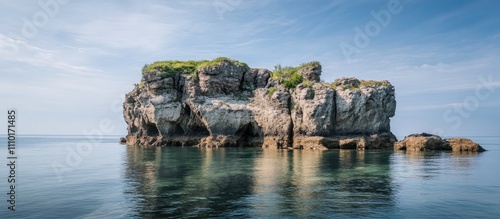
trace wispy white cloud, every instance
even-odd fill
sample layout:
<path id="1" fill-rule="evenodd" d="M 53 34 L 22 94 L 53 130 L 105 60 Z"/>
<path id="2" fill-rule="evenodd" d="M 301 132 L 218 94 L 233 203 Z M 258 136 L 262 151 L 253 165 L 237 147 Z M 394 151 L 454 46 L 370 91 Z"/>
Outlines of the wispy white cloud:
<path id="1" fill-rule="evenodd" d="M 12 62 L 21 63 L 24 65 L 29 65 L 39 67 L 51 67 L 78 75 L 92 75 L 92 74 L 100 71 L 87 66 L 75 65 L 70 63 L 64 62 L 65 57 L 58 56 L 55 51 L 48 49 L 41 48 L 22 41 L 13 39 L 0 34 L 0 54 L 3 58 L 3 62 L 9 61 Z"/>
<path id="2" fill-rule="evenodd" d="M 98 45 L 104 48 L 117 49 L 136 49 L 150 51 L 155 51 L 162 50 L 172 38 L 176 37 L 176 26 L 166 22 L 157 21 L 151 16 L 143 14 L 114 13 L 107 17 L 102 18 L 84 24 L 80 26 L 70 27 L 66 30 L 74 35 L 78 43 L 93 45 Z"/>

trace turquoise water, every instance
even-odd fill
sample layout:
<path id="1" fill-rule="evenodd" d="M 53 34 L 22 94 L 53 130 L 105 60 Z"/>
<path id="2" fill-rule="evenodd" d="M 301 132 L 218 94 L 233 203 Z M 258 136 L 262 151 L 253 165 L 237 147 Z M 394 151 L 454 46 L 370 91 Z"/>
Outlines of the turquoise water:
<path id="1" fill-rule="evenodd" d="M 210 149 L 186 147 L 142 149 L 138 147 L 119 145 L 117 136 L 108 136 L 94 142 L 81 136 L 20 136 L 18 142 L 16 212 L 7 211 L 7 201 L 0 202 L 0 218 L 172 218 L 183 217 L 304 218 L 308 217 L 327 218 L 500 218 L 500 137 L 472 137 L 490 151 L 483 153 L 420 152 L 364 151 L 342 150 L 322 151 L 300 150 L 291 151 L 254 148 L 228 148 Z M 6 148 L 0 154 L 1 167 L 0 195 L 4 201 L 8 197 Z M 0 145 L 6 145 L 4 135 Z"/>

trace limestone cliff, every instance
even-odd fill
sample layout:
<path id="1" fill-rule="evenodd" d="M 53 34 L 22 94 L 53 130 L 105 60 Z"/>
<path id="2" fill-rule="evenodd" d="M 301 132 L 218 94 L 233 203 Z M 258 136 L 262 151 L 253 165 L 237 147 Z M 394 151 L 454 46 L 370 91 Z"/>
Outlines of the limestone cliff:
<path id="1" fill-rule="evenodd" d="M 210 147 L 247 146 L 282 148 L 312 148 L 316 149 L 347 148 L 367 149 L 376 148 L 392 148 L 396 139 L 390 130 L 390 118 L 394 116 L 396 105 L 393 86 L 387 81 L 365 81 L 352 78 L 341 78 L 332 83 L 325 83 L 320 81 L 322 69 L 318 62 L 310 62 L 294 68 L 278 66 L 273 72 L 266 69 L 249 68 L 245 63 L 225 58 L 220 58 L 210 61 L 171 61 L 154 63 L 144 67 L 142 81 L 127 95 L 124 104 L 124 116 L 128 126 L 127 143 L 149 146 L 194 145 Z"/>

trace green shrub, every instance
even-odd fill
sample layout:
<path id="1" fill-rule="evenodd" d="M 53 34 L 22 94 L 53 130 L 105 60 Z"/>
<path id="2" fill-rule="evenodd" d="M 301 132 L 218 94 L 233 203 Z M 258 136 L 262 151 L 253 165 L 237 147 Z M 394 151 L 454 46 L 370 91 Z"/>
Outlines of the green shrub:
<path id="1" fill-rule="evenodd" d="M 299 66 L 299 69 L 305 67 L 319 67 L 321 66 L 320 62 L 316 61 L 312 61 L 310 62 L 304 63 Z"/>
<path id="2" fill-rule="evenodd" d="M 147 70 L 149 65 L 147 64 L 145 64 L 142 69 L 142 73 L 144 74 Z"/>
<path id="3" fill-rule="evenodd" d="M 288 89 L 295 89 L 297 85 L 303 82 L 303 78 L 301 74 L 298 73 L 298 70 L 302 67 L 282 67 L 281 65 L 277 65 L 271 75 L 272 79 L 277 81 L 281 84 L 282 84 Z"/>
<path id="4" fill-rule="evenodd" d="M 275 66 L 274 70 L 271 75 L 272 79 L 277 81 L 281 84 L 282 84 L 288 89 L 295 89 L 298 84 L 305 82 L 302 75 L 298 73 L 299 70 L 306 67 L 319 67 L 321 66 L 319 62 L 317 61 L 314 61 L 310 62 L 304 63 L 297 67 L 283 67 L 280 65 Z M 312 85 L 309 81 L 307 85 L 305 86 L 312 87 Z"/>
<path id="5" fill-rule="evenodd" d="M 143 81 L 142 81 L 138 84 L 134 84 L 134 87 L 140 89 L 141 89 L 145 86 L 145 82 Z"/>
<path id="6" fill-rule="evenodd" d="M 192 61 L 194 60 L 184 61 L 173 60 L 171 61 L 163 61 L 155 62 L 149 65 L 145 65 L 142 73 L 143 75 L 150 74 L 159 73 L 163 77 L 173 76 L 183 74 L 190 74 L 194 72 L 198 69 L 198 66 L 202 63 L 208 61 Z"/>

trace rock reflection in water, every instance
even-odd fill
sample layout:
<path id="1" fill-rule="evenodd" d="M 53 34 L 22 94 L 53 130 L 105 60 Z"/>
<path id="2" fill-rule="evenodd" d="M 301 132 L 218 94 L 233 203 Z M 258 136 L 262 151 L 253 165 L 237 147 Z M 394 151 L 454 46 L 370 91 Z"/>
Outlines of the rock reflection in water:
<path id="1" fill-rule="evenodd" d="M 385 213 L 394 206 L 395 186 L 392 182 L 390 167 L 391 151 L 374 151 L 336 150 L 328 151 L 296 150 L 221 148 L 158 148 L 149 149 L 129 146 L 127 152 L 128 157 L 125 177 L 130 181 L 125 191 L 129 199 L 135 200 L 136 216 L 149 218 L 182 217 L 209 217 L 213 216 L 228 217 L 238 216 L 257 217 L 330 217 L 334 214 L 340 216 L 375 216 Z"/>
<path id="2" fill-rule="evenodd" d="M 450 174 L 454 176 L 468 174 L 470 174 L 470 169 L 474 168 L 474 167 L 482 154 L 477 152 L 463 151 L 396 151 L 393 157 L 400 167 L 404 167 L 406 169 L 398 169 L 409 179 L 421 178 L 429 180 Z M 397 168 L 397 166 L 393 168 Z"/>
<path id="3" fill-rule="evenodd" d="M 128 146 L 128 158 L 126 172 L 126 178 L 130 180 L 131 190 L 125 192 L 131 193 L 130 197 L 137 199 L 137 216 L 149 218 L 182 217 L 205 217 L 221 215 L 231 209 L 234 215 L 243 214 L 236 211 L 247 208 L 244 202 L 238 201 L 251 192 L 252 179 L 248 172 L 249 167 L 253 167 L 252 163 L 247 164 L 243 162 L 252 161 L 253 152 L 239 155 L 237 150 L 228 152 L 224 149 L 172 148 L 161 148 L 153 149 Z"/>
<path id="4" fill-rule="evenodd" d="M 394 196 L 396 185 L 393 184 L 393 180 L 391 175 L 390 162 L 391 152 L 385 151 L 367 151 L 345 150 L 331 151 L 328 156 L 324 156 L 322 160 L 322 166 L 323 172 L 329 173 L 325 182 L 327 189 L 324 193 L 324 199 L 331 200 L 331 203 L 328 207 L 334 211 L 349 217 L 355 216 L 376 217 L 380 214 L 385 214 L 395 205 Z"/>
<path id="5" fill-rule="evenodd" d="M 482 153 L 469 151 L 454 151 L 452 152 L 451 153 L 451 158 L 452 165 L 459 168 L 460 169 L 465 170 L 472 169 L 476 164 L 476 163 L 479 159 L 479 157 L 483 155 Z M 469 171 L 465 171 L 462 173 L 469 173 Z"/>

